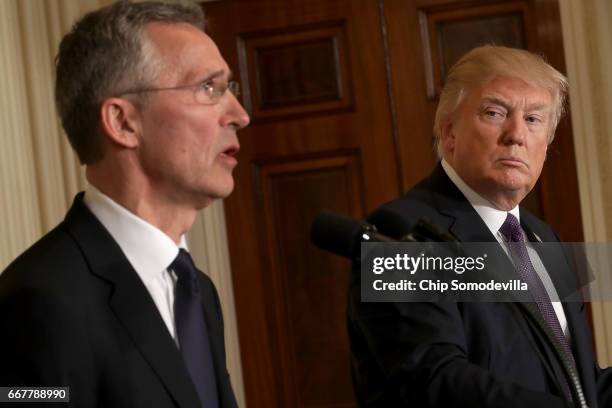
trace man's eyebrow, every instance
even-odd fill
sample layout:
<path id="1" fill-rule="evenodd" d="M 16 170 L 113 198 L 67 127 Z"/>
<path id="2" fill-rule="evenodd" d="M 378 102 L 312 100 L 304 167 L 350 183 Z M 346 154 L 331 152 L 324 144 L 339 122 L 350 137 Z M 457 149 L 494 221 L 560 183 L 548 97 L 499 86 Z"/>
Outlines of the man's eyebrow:
<path id="1" fill-rule="evenodd" d="M 545 111 L 550 110 L 550 104 L 544 103 L 536 102 L 531 104 L 526 107 L 526 110 L 531 111 Z"/>
<path id="2" fill-rule="evenodd" d="M 225 72 L 226 71 L 222 69 L 220 70 L 215 71 L 211 73 L 209 73 L 207 72 L 204 76 L 201 81 L 202 82 L 209 80 L 218 78 L 224 76 Z"/>
<path id="3" fill-rule="evenodd" d="M 210 72 L 208 70 L 203 73 L 201 72 L 191 72 L 181 80 L 182 83 L 191 85 L 200 84 L 224 76 L 226 71 L 222 69 Z"/>
<path id="4" fill-rule="evenodd" d="M 489 103 L 499 105 L 503 107 L 509 111 L 512 107 L 510 103 L 504 99 L 496 96 L 485 96 L 482 101 L 482 105 Z M 550 104 L 542 102 L 535 102 L 526 106 L 525 110 L 530 111 L 546 111 L 550 109 Z"/>
<path id="5" fill-rule="evenodd" d="M 510 103 L 507 101 L 501 98 L 494 96 L 485 96 L 482 100 L 481 106 L 482 105 L 486 103 L 490 103 L 502 106 L 503 107 L 508 110 L 511 108 Z"/>
<path id="6" fill-rule="evenodd" d="M 226 72 L 224 69 L 220 69 L 211 73 L 207 73 L 205 77 L 203 78 L 201 82 L 207 81 L 208 80 L 220 78 L 225 76 Z M 227 81 L 231 80 L 233 74 L 231 70 L 227 71 Z"/>

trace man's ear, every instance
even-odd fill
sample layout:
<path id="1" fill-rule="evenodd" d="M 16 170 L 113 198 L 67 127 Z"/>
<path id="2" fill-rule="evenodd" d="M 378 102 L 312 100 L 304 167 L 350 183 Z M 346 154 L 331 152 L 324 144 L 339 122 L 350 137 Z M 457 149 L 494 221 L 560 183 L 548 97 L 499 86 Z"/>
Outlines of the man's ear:
<path id="1" fill-rule="evenodd" d="M 125 99 L 112 97 L 107 99 L 102 103 L 100 108 L 101 122 L 102 129 L 111 142 L 125 148 L 134 148 L 138 146 L 141 129 L 141 118 L 140 113 L 135 104 Z"/>
<path id="2" fill-rule="evenodd" d="M 455 136 L 454 131 L 453 124 L 451 120 L 447 120 L 441 127 L 440 138 L 441 138 L 440 143 L 443 152 L 447 152 L 452 153 L 455 147 Z"/>

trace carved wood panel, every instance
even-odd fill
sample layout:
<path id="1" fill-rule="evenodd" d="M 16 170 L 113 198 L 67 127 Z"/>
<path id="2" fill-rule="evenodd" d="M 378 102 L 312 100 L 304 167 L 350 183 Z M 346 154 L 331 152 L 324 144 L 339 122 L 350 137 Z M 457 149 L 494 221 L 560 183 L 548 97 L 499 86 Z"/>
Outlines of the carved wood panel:
<path id="1" fill-rule="evenodd" d="M 400 182 L 390 118 L 390 101 L 387 92 L 383 45 L 380 39 L 380 19 L 377 0 L 234 0 L 206 4 L 211 34 L 245 92 L 240 96 L 253 117 L 251 125 L 239 133 L 241 146 L 235 171 L 236 189 L 225 203 L 246 398 L 249 407 L 354 407 L 345 320 L 346 292 L 350 269 L 347 261 L 314 248 L 309 242 L 308 225 L 323 207 L 361 218 L 382 203 L 400 195 Z"/>
<path id="2" fill-rule="evenodd" d="M 238 49 L 240 58 L 241 76 L 245 86 L 245 105 L 255 120 L 285 117 L 350 109 L 352 102 L 352 88 L 350 82 L 350 64 L 346 56 L 347 48 L 344 21 L 331 21 L 310 25 L 246 33 L 239 38 Z"/>
<path id="3" fill-rule="evenodd" d="M 465 53 L 475 47 L 486 44 L 492 44 L 518 48 L 528 48 L 528 33 L 526 29 L 532 24 L 529 5 L 525 2 L 512 1 L 489 5 L 468 4 L 463 6 L 459 5 L 449 8 L 442 8 L 436 7 L 419 9 L 419 16 L 427 77 L 428 95 L 431 99 L 437 96 L 450 67 Z"/>
<path id="4" fill-rule="evenodd" d="M 310 222 L 323 207 L 340 213 L 357 215 L 362 213 L 361 166 L 357 150 L 310 157 L 288 157 L 281 160 L 255 162 L 258 187 L 256 196 L 261 241 L 260 246 L 268 261 L 265 286 L 267 290 L 265 298 L 274 316 L 275 337 L 279 346 L 277 366 L 286 391 L 285 400 L 288 406 L 313 407 L 326 406 L 353 407 L 349 365 L 348 341 L 345 326 L 345 309 L 349 262 L 316 249 L 309 241 Z"/>

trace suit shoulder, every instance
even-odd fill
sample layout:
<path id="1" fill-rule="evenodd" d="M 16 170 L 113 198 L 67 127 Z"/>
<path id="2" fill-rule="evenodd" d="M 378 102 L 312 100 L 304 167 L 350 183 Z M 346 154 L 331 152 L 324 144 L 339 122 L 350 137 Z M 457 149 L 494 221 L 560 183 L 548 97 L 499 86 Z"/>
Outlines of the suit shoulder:
<path id="1" fill-rule="evenodd" d="M 47 287 L 52 287 L 54 282 L 64 282 L 81 269 L 86 267 L 85 260 L 77 244 L 60 224 L 41 238 L 11 262 L 0 276 L 0 289 L 5 290 L 12 287 L 25 286 L 35 287 L 43 285 Z"/>
<path id="2" fill-rule="evenodd" d="M 432 221 L 436 221 L 440 214 L 435 205 L 435 199 L 430 191 L 422 187 L 422 182 L 406 194 L 399 198 L 386 203 L 375 210 L 367 217 L 367 221 L 375 225 L 379 231 L 396 238 L 409 233 L 420 218 L 426 218 Z"/>

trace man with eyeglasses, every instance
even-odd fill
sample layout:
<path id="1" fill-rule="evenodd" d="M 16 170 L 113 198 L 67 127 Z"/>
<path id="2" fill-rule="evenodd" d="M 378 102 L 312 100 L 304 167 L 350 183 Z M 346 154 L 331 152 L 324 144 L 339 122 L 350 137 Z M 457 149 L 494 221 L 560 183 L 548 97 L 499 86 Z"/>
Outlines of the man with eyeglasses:
<path id="1" fill-rule="evenodd" d="M 214 200 L 228 196 L 234 188 L 233 171 L 239 146 L 236 131 L 246 126 L 250 119 L 236 98 L 239 84 L 230 81 L 231 72 L 213 41 L 204 32 L 204 16 L 199 8 L 151 2 L 133 3 L 122 1 L 83 16 L 62 40 L 56 62 L 56 103 L 65 132 L 81 163 L 85 165 L 89 188 L 77 196 L 64 221 L 19 257 L 0 276 L 0 386 L 21 387 L 69 387 L 70 407 L 236 407 L 236 403 L 226 366 L 222 317 L 217 293 L 210 279 L 194 267 L 184 239 L 198 212 Z"/>

